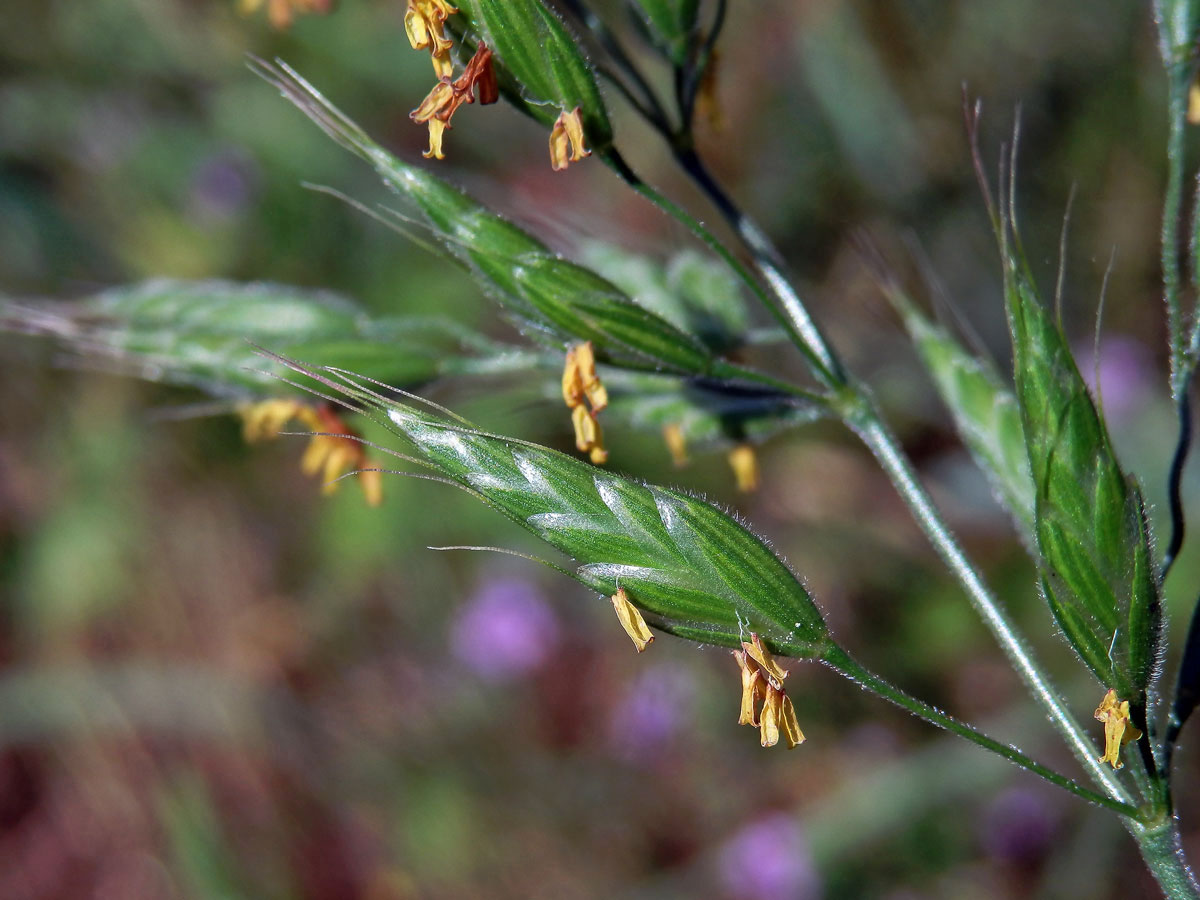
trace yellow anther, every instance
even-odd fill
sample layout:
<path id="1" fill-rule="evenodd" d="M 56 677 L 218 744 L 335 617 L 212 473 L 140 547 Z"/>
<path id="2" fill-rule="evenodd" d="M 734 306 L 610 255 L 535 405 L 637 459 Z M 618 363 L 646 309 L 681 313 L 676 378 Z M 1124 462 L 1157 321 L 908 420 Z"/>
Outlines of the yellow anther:
<path id="1" fill-rule="evenodd" d="M 602 431 L 595 415 L 608 404 L 607 392 L 596 373 L 594 352 L 590 342 L 584 342 L 573 346 L 567 351 L 561 384 L 564 402 L 571 411 L 577 449 L 581 452 L 588 452 L 591 462 L 596 465 L 604 464 L 608 458 L 608 453 L 604 446 Z M 585 398 L 591 409 L 585 405 Z"/>
<path id="2" fill-rule="evenodd" d="M 565 404 L 569 409 L 573 410 L 581 406 L 584 400 L 583 387 L 575 348 L 573 347 L 567 351 L 561 384 L 563 399 Z"/>
<path id="3" fill-rule="evenodd" d="M 681 426 L 675 422 L 663 426 L 663 437 L 675 466 L 680 467 L 687 465 L 689 461 L 687 451 L 686 439 Z"/>
<path id="4" fill-rule="evenodd" d="M 289 28 L 296 14 L 315 13 L 324 14 L 330 11 L 332 4 L 329 0 L 267 0 L 268 18 L 272 26 L 280 30 Z M 240 11 L 244 15 L 253 13 L 262 6 L 264 0 L 242 0 L 239 5 Z"/>
<path id="5" fill-rule="evenodd" d="M 734 655 L 741 670 L 742 695 L 738 721 L 738 725 L 749 725 L 757 727 L 759 723 L 757 710 L 760 702 L 765 699 L 765 680 L 757 666 L 751 663 L 744 651 L 735 651 Z"/>
<path id="6" fill-rule="evenodd" d="M 292 400 L 275 399 L 241 406 L 237 410 L 243 421 L 243 433 L 248 443 L 276 437 L 290 421 L 299 421 L 305 430 L 314 432 L 301 459 L 301 469 L 306 475 L 323 477 L 323 494 L 332 494 L 336 489 L 338 479 L 348 471 L 367 468 L 368 464 L 361 442 L 331 408 L 323 407 L 317 408 Z M 380 471 L 362 472 L 360 484 L 369 505 L 378 507 L 382 498 Z"/>
<path id="7" fill-rule="evenodd" d="M 453 46 L 453 40 L 446 36 L 444 25 L 446 18 L 459 10 L 442 0 L 408 0 L 404 21 L 406 33 L 413 49 L 430 51 L 433 68 L 438 78 L 449 78 L 453 73 L 453 63 L 450 57 L 450 51 Z"/>
<path id="8" fill-rule="evenodd" d="M 427 124 L 429 135 L 429 149 L 422 152 L 423 157 L 441 160 L 445 158 L 442 144 L 444 132 L 449 126 L 446 121 L 436 118 L 431 118 Z"/>
<path id="9" fill-rule="evenodd" d="M 1118 701 L 1116 689 L 1110 689 L 1103 698 L 1100 705 L 1094 712 L 1094 718 L 1104 724 L 1105 752 L 1100 758 L 1100 762 L 1108 762 L 1115 770 L 1123 767 L 1120 757 L 1120 751 L 1124 745 L 1141 737 L 1141 732 L 1130 723 L 1130 710 L 1129 701 Z"/>
<path id="10" fill-rule="evenodd" d="M 563 111 L 553 125 L 549 140 L 549 148 L 553 171 L 559 171 L 566 169 L 570 162 L 576 162 L 591 154 L 590 150 L 586 148 L 580 107 L 576 107 L 572 112 Z"/>
<path id="11" fill-rule="evenodd" d="M 594 414 L 598 413 L 606 407 L 608 403 L 607 391 L 596 372 L 596 365 L 594 351 L 591 342 L 587 341 L 575 347 L 576 358 L 581 385 Z"/>
<path id="12" fill-rule="evenodd" d="M 584 405 L 580 404 L 572 409 L 571 416 L 575 434 L 576 448 L 581 452 L 587 452 L 594 446 L 599 435 L 599 425 Z"/>
<path id="13" fill-rule="evenodd" d="M 361 469 L 357 477 L 367 503 L 371 507 L 381 506 L 383 497 L 382 488 L 382 472 L 378 469 Z"/>
<path id="14" fill-rule="evenodd" d="M 751 642 L 742 642 L 742 650 L 733 653 L 741 673 L 741 699 L 738 724 L 759 727 L 761 743 L 764 747 L 774 746 L 782 735 L 788 747 L 793 748 L 806 739 L 798 724 L 793 704 L 784 691 L 783 682 L 787 674 L 775 661 L 757 634 L 751 633 Z"/>
<path id="15" fill-rule="evenodd" d="M 456 111 L 461 105 L 474 103 L 477 90 L 480 104 L 494 103 L 498 98 L 498 87 L 492 63 L 492 52 L 483 41 L 458 78 L 452 80 L 453 64 L 449 56 L 450 43 L 446 42 L 444 46 L 435 48 L 433 54 L 434 67 L 439 79 L 417 108 L 410 112 L 410 118 L 415 122 L 428 125 L 430 146 L 424 154 L 426 158 L 444 159 L 442 144 L 444 132 L 451 127 L 450 122 Z"/>
<path id="16" fill-rule="evenodd" d="M 775 661 L 758 634 L 752 633 L 750 642 L 743 642 L 742 646 L 747 656 L 755 662 L 762 670 L 765 675 L 777 686 L 781 686 L 788 674 Z"/>
<path id="17" fill-rule="evenodd" d="M 728 461 L 733 472 L 738 490 L 744 492 L 753 492 L 759 487 L 760 479 L 757 457 L 753 446 L 749 444 L 741 444 L 731 450 L 728 455 Z"/>
<path id="18" fill-rule="evenodd" d="M 774 746 L 778 741 L 780 720 L 782 716 L 782 692 L 772 687 L 768 687 L 760 718 L 761 746 L 768 747 Z"/>
<path id="19" fill-rule="evenodd" d="M 645 650 L 648 645 L 654 641 L 654 636 L 650 631 L 640 611 L 631 603 L 625 590 L 621 587 L 616 594 L 612 595 L 611 600 L 621 625 L 634 644 L 639 653 Z"/>
<path id="20" fill-rule="evenodd" d="M 780 718 L 784 737 L 789 749 L 794 748 L 807 739 L 800 728 L 792 702 L 788 696 L 781 691 L 782 699 Z"/>

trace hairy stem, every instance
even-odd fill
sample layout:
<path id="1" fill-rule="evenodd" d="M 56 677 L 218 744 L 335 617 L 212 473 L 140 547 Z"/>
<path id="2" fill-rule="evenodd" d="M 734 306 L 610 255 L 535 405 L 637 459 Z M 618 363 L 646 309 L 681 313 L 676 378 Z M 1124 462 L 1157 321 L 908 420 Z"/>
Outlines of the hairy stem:
<path id="1" fill-rule="evenodd" d="M 757 278 L 696 218 L 641 179 L 614 148 L 608 148 L 601 157 L 629 186 L 686 227 L 724 261 L 784 327 L 793 343 L 805 357 L 814 375 L 824 386 L 838 388 L 845 382 L 839 367 L 833 364 L 835 357 L 801 302 L 784 277 L 777 270 L 771 275 L 764 274 L 772 290 L 769 295 Z"/>
<path id="2" fill-rule="evenodd" d="M 1200 31 L 1200 4 L 1194 0 L 1154 0 L 1154 13 L 1159 33 L 1159 48 L 1167 78 L 1168 120 L 1167 156 L 1168 170 L 1164 204 L 1161 250 L 1171 367 L 1171 386 L 1174 396 L 1178 396 L 1195 361 L 1188 362 L 1189 352 L 1184 331 L 1180 292 L 1182 285 L 1180 261 L 1179 230 L 1182 208 L 1186 145 L 1185 136 L 1190 88 L 1197 69 L 1196 37 Z M 1200 338 L 1200 328 L 1193 327 L 1193 346 Z"/>
<path id="3" fill-rule="evenodd" d="M 1060 694 L 1047 680 L 1020 636 L 944 522 L 894 437 L 886 427 L 874 406 L 859 390 L 850 395 L 844 417 L 874 455 L 910 508 L 917 522 L 943 560 L 964 587 L 972 604 L 1035 699 L 1045 710 L 1085 769 L 1117 800 L 1129 801 L 1129 795 L 1113 773 L 1097 760 L 1094 744 L 1063 702 Z"/>
<path id="4" fill-rule="evenodd" d="M 1128 829 L 1138 845 L 1144 862 L 1159 884 L 1168 900 L 1186 900 L 1190 898 L 1200 898 L 1200 887 L 1183 854 L 1178 824 L 1174 818 L 1167 818 L 1145 825 L 1132 821 L 1128 821 Z"/>
<path id="5" fill-rule="evenodd" d="M 785 263 L 766 235 L 752 219 L 739 209 L 712 174 L 689 141 L 672 141 L 673 153 L 677 162 L 706 195 L 753 256 L 756 265 L 807 347 L 842 384 L 846 379 L 839 360 L 783 271 Z"/>
<path id="6" fill-rule="evenodd" d="M 1186 338 L 1182 321 L 1181 298 L 1182 277 L 1179 256 L 1179 223 L 1182 209 L 1187 92 L 1187 84 L 1172 78 L 1169 102 L 1169 129 L 1167 145 L 1168 170 L 1163 213 L 1161 257 L 1168 331 L 1171 387 L 1174 395 L 1179 395 L 1186 367 Z"/>
<path id="7" fill-rule="evenodd" d="M 753 220 L 739 210 L 708 174 L 698 156 L 681 151 L 686 168 L 745 243 L 759 269 L 778 300 L 778 306 L 791 320 L 790 335 L 804 337 L 809 359 L 821 352 L 829 357 L 828 370 L 837 374 L 844 403 L 841 411 L 843 419 L 869 447 L 902 496 L 931 543 L 966 590 L 973 605 L 1035 697 L 1086 769 L 1119 801 L 1128 800 L 1128 794 L 1110 770 L 1097 761 L 1093 743 L 1060 699 L 1059 692 L 1046 680 L 1015 629 L 944 522 L 934 504 L 917 479 L 911 465 L 863 388 L 846 378 L 845 371 L 830 345 L 824 341 L 801 301 L 779 269 L 779 254 Z"/>
<path id="8" fill-rule="evenodd" d="M 833 645 L 820 657 L 824 663 L 867 689 L 922 719 L 968 740 L 1039 776 L 1053 784 L 1086 800 L 1131 818 L 1139 817 L 1139 809 L 1132 804 L 1100 794 L 1037 762 L 1016 748 L 990 738 L 973 727 L 902 691 L 865 668 L 839 647 Z"/>
<path id="9" fill-rule="evenodd" d="M 1112 772 L 1099 763 L 1093 743 L 1036 664 L 1024 642 L 945 523 L 865 389 L 854 382 L 783 272 L 782 256 L 754 220 L 740 210 L 712 176 L 694 149 L 690 133 L 664 134 L 676 159 L 739 236 L 771 294 L 767 296 L 761 283 L 695 218 L 642 181 L 614 150 L 605 159 L 628 184 L 686 226 L 730 265 L 783 325 L 822 385 L 836 391 L 841 399 L 841 417 L 870 448 L 932 544 L 965 589 L 972 604 L 1026 685 L 1087 771 L 1106 789 L 1114 802 L 1127 803 L 1131 797 Z"/>
<path id="10" fill-rule="evenodd" d="M 1116 802 L 1125 803 L 1131 798 L 1119 781 L 1097 760 L 1094 744 L 1062 702 L 1059 692 L 1049 683 L 1015 629 L 944 522 L 928 494 L 920 484 L 911 465 L 865 390 L 847 377 L 832 348 L 823 339 L 804 306 L 772 259 L 780 258 L 763 233 L 742 213 L 733 223 L 775 297 L 765 297 L 762 287 L 712 234 L 684 210 L 649 187 L 614 153 L 609 162 L 627 183 L 686 226 L 738 271 L 768 308 L 779 318 L 823 385 L 836 391 L 840 401 L 835 409 L 872 451 L 932 544 L 966 590 L 969 599 L 1021 677 L 1082 764 Z M 746 238 L 747 233 L 754 235 L 753 243 Z M 737 210 L 729 201 L 726 208 Z"/>

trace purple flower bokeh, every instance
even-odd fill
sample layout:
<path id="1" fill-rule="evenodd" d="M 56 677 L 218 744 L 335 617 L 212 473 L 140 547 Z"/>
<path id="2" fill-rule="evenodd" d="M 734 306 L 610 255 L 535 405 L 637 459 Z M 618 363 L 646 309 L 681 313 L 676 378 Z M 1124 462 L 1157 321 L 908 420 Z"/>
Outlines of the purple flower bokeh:
<path id="1" fill-rule="evenodd" d="M 694 691 L 693 677 L 685 668 L 661 664 L 646 669 L 635 679 L 612 709 L 609 724 L 609 745 L 618 757 L 628 760 L 644 760 L 661 752 L 667 748 L 690 716 Z"/>
<path id="2" fill-rule="evenodd" d="M 985 808 L 980 823 L 979 839 L 986 853 L 994 859 L 1025 866 L 1035 861 L 1047 851 L 1056 831 L 1057 815 L 1044 796 L 1037 792 L 1026 788 L 1012 788 L 1000 794 Z"/>
<path id="3" fill-rule="evenodd" d="M 497 578 L 485 582 L 460 609 L 451 627 L 450 648 L 455 659 L 485 681 L 502 681 L 521 676 L 539 668 L 547 659 L 558 642 L 560 629 L 554 612 L 538 588 L 531 582 L 516 578 Z"/>
<path id="4" fill-rule="evenodd" d="M 820 882 L 801 828 L 791 814 L 777 813 L 744 826 L 725 842 L 719 853 L 720 878 L 727 895 L 742 900 L 815 900 L 821 896 Z"/>
<path id="5" fill-rule="evenodd" d="M 200 218 L 206 221 L 227 220 L 243 212 L 253 199 L 257 189 L 258 174 L 252 159 L 237 150 L 228 149 L 211 154 L 200 161 L 193 174 L 190 195 L 193 212 Z"/>
<path id="6" fill-rule="evenodd" d="M 1152 354 L 1139 340 L 1124 336 L 1103 336 L 1099 344 L 1098 366 L 1092 347 L 1074 347 L 1081 375 L 1094 395 L 1096 395 L 1096 375 L 1098 367 L 1100 391 L 1105 416 L 1114 426 L 1130 422 L 1153 393 L 1156 376 Z"/>

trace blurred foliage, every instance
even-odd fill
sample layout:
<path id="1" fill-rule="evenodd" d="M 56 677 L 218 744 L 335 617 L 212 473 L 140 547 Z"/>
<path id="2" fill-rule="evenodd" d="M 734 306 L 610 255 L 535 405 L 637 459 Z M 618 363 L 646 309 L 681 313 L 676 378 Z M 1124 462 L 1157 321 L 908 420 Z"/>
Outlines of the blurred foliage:
<path id="1" fill-rule="evenodd" d="M 0 897 L 384 898 L 1149 896 L 1152 889 L 1115 821 L 925 727 L 817 668 L 796 665 L 788 684 L 809 742 L 792 753 L 766 753 L 736 721 L 738 669 L 725 654 L 662 639 L 637 658 L 604 600 L 530 565 L 493 556 L 428 553 L 426 544 L 533 545 L 500 517 L 439 486 L 390 477 L 377 511 L 350 490 L 324 501 L 297 470 L 300 441 L 245 448 L 232 418 L 192 416 L 202 396 L 54 364 L 54 352 L 25 338 L 3 337 L 0 360 Z M 961 445 L 856 248 L 862 228 L 948 323 L 1003 358 L 1006 339 L 999 266 L 972 175 L 960 113 L 960 84 L 985 98 L 984 152 L 1008 139 L 1017 103 L 1023 124 L 1017 197 L 1023 235 L 1039 282 L 1053 284 L 1065 198 L 1078 185 L 1067 250 L 1063 321 L 1088 379 L 1097 296 L 1115 246 L 1097 373 L 1118 454 L 1145 480 L 1157 516 L 1173 430 L 1165 393 L 1157 253 L 1165 92 L 1148 5 L 1133 0 L 972 2 L 773 1 L 732 4 L 717 71 L 718 112 L 700 137 L 716 171 L 775 236 L 834 341 L 886 400 L 934 492 L 1082 716 L 1097 703 L 1093 686 L 1056 635 L 1010 525 Z M 373 198 L 376 179 L 244 68 L 245 53 L 285 59 L 405 161 L 417 161 L 427 136 L 406 117 L 432 84 L 427 58 L 407 49 L 401 3 L 343 0 L 330 16 L 303 16 L 284 34 L 222 0 L 9 0 L 0 14 L 0 289 L 19 297 L 81 297 L 154 276 L 259 280 L 337 291 L 379 316 L 443 314 L 501 341 L 515 338 L 462 273 L 302 181 Z M 824 422 L 766 444 L 762 491 L 737 507 L 804 576 L 836 636 L 897 683 L 1053 762 L 1056 744 L 881 476 L 843 433 Z M 685 235 L 590 162 L 550 173 L 543 129 L 500 104 L 458 118 L 442 174 L 511 214 L 554 247 L 582 257 L 597 240 L 667 259 L 691 245 Z M 568 449 L 572 430 L 562 405 L 520 379 L 499 399 L 462 379 L 439 384 L 433 393 L 482 425 Z M 612 467 L 735 502 L 723 459 L 700 455 L 680 472 L 655 437 L 611 427 Z M 608 90 L 619 146 L 652 181 L 694 200 L 662 150 Z M 1166 586 L 1176 631 L 1200 569 L 1193 542 Z M 1179 809 L 1197 810 L 1195 749 L 1180 751 Z M 646 28 L 610 0 L 596 4 L 633 43 Z M 1196 854 L 1200 833 L 1185 814 L 1185 837 Z M 762 360 L 798 365 L 768 346 Z"/>

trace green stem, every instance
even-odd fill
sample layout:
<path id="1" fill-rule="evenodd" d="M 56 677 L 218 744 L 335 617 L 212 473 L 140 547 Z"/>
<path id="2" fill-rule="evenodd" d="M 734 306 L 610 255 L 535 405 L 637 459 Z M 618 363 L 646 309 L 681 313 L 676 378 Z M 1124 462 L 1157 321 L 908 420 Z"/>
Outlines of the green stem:
<path id="1" fill-rule="evenodd" d="M 653 106 L 649 108 L 637 99 L 617 79 L 611 79 L 635 109 L 666 141 L 678 163 L 710 199 L 754 256 L 756 267 L 770 286 L 771 294 L 767 294 L 747 268 L 693 216 L 650 186 L 637 175 L 613 146 L 603 152 L 602 158 L 629 186 L 683 224 L 708 247 L 724 260 L 777 319 L 812 366 L 819 379 L 827 386 L 841 385 L 847 380 L 840 362 L 783 271 L 782 258 L 755 222 L 740 211 L 713 177 L 695 150 L 690 126 L 696 86 L 685 87 L 677 69 L 677 97 L 683 122 L 680 131 L 671 131 L 665 112 L 642 75 L 604 23 L 575 0 L 567 3 L 598 37 L 619 67 L 638 85 Z M 698 71 L 707 65 L 725 17 L 725 2 L 721 0 L 709 38 L 701 50 Z"/>
<path id="2" fill-rule="evenodd" d="M 835 389 L 840 399 L 839 414 L 870 448 L 941 557 L 964 586 L 970 600 L 1016 670 L 1084 766 L 1117 802 L 1125 803 L 1131 798 L 1112 772 L 1099 763 L 1093 743 L 1062 702 L 1059 692 L 1047 681 L 1018 634 L 944 522 L 879 413 L 863 389 L 847 378 L 830 345 L 824 340 L 805 307 L 773 261 L 779 257 L 763 233 L 744 214 L 732 223 L 747 244 L 776 297 L 767 297 L 761 285 L 708 230 L 685 211 L 644 183 L 613 149 L 604 158 L 628 184 L 686 226 L 731 265 L 779 320 L 825 386 Z"/>
<path id="3" fill-rule="evenodd" d="M 1177 398 L 1186 379 L 1188 347 L 1185 342 L 1180 293 L 1181 281 L 1178 236 L 1185 163 L 1185 135 L 1189 89 L 1196 74 L 1197 56 L 1196 40 L 1200 30 L 1200 4 L 1194 0 L 1154 0 L 1154 15 L 1158 27 L 1159 48 L 1167 78 L 1168 99 L 1167 182 L 1165 197 L 1161 248 L 1164 285 L 1164 298 L 1167 311 L 1171 369 L 1171 386 Z M 1193 331 L 1193 339 L 1200 335 L 1200 331 Z"/>
<path id="4" fill-rule="evenodd" d="M 1178 397 L 1183 383 L 1187 349 L 1182 317 L 1180 292 L 1182 279 L 1179 258 L 1179 222 L 1181 215 L 1185 162 L 1184 157 L 1188 83 L 1176 75 L 1170 78 L 1168 109 L 1169 130 L 1167 144 L 1168 171 L 1163 213 L 1161 257 L 1168 331 L 1172 395 Z"/>
<path id="5" fill-rule="evenodd" d="M 1159 884 L 1168 900 L 1182 900 L 1200 898 L 1200 886 L 1184 857 L 1177 822 L 1172 818 L 1166 818 L 1153 823 L 1143 824 L 1132 821 L 1126 822 L 1130 833 L 1138 845 L 1144 862 Z"/>
<path id="6" fill-rule="evenodd" d="M 872 452 L 910 508 L 916 520 L 938 553 L 966 590 L 972 604 L 1017 672 L 1086 770 L 1118 801 L 1127 801 L 1131 798 L 1112 772 L 1099 762 L 1094 744 L 1065 705 L 1058 691 L 1048 682 L 1018 633 L 944 522 L 894 437 L 885 426 L 877 410 L 860 390 L 852 389 L 842 412 L 843 418 Z"/>
<path id="7" fill-rule="evenodd" d="M 711 176 L 695 152 L 675 144 L 676 157 L 743 240 L 779 302 L 771 308 L 783 311 L 790 319 L 789 333 L 802 339 L 807 358 L 821 357 L 826 371 L 836 373 L 843 401 L 841 418 L 860 435 L 885 470 L 937 551 L 966 590 L 972 603 L 1019 674 L 1086 769 L 1118 800 L 1127 801 L 1130 797 L 1111 771 L 1098 762 L 1092 741 L 1064 705 L 1057 690 L 1049 684 L 1016 631 L 945 524 L 904 454 L 866 393 L 844 374 L 845 370 L 829 344 L 823 338 L 797 294 L 780 270 L 779 255 L 763 231 L 733 203 Z"/>
<path id="8" fill-rule="evenodd" d="M 782 257 L 755 221 L 741 211 L 714 177 L 690 143 L 690 137 L 671 139 L 672 151 L 678 163 L 708 197 L 753 256 L 756 267 L 767 282 L 785 313 L 795 325 L 795 332 L 809 349 L 837 379 L 839 384 L 847 381 L 839 359 L 808 312 L 803 302 L 783 272 L 784 264 Z"/>
<path id="9" fill-rule="evenodd" d="M 793 342 L 806 358 L 815 376 L 827 387 L 840 387 L 844 380 L 833 354 L 816 325 L 785 278 L 777 271 L 765 274 L 774 295 L 768 293 L 748 269 L 697 219 L 644 181 L 630 167 L 616 149 L 611 147 L 603 152 L 602 158 L 630 187 L 682 224 L 725 262 L 785 328 Z"/>
<path id="10" fill-rule="evenodd" d="M 922 719 L 970 741 L 1041 777 L 1053 784 L 1088 801 L 1135 819 L 1139 816 L 1139 809 L 1132 804 L 1100 794 L 1037 762 L 1012 746 L 999 742 L 928 704 L 907 694 L 866 669 L 835 644 L 820 657 L 824 663 L 855 682 Z"/>
<path id="11" fill-rule="evenodd" d="M 1192 201 L 1192 215 L 1187 257 L 1190 279 L 1193 292 L 1200 291 L 1200 175 L 1198 175 Z M 1188 370 L 1180 379 L 1185 385 L 1190 379 L 1198 363 L 1197 355 L 1200 351 L 1200 322 L 1193 316 L 1186 354 Z"/>
<path id="12" fill-rule="evenodd" d="M 865 390 L 857 386 L 845 373 L 845 369 L 781 269 L 780 255 L 762 230 L 733 203 L 707 171 L 699 157 L 686 145 L 672 140 L 672 149 L 683 167 L 711 200 L 748 248 L 773 295 L 768 297 L 757 279 L 695 218 L 641 180 L 613 148 L 603 158 L 629 185 L 687 227 L 726 261 L 782 324 L 823 385 L 836 390 L 842 399 L 841 417 L 870 448 L 937 551 L 967 591 L 970 600 L 1012 664 L 1082 764 L 1117 802 L 1127 802 L 1131 797 L 1112 772 L 1099 763 L 1091 740 L 1062 702 L 1059 692 L 1047 681 L 1015 629 L 944 522 Z"/>
<path id="13" fill-rule="evenodd" d="M 1027 648 L 945 524 L 899 446 L 865 392 L 853 385 L 783 272 L 778 253 L 762 230 L 729 199 L 695 152 L 688 131 L 674 135 L 659 127 L 681 166 L 704 191 L 749 250 L 774 296 L 766 298 L 757 280 L 695 219 L 637 179 L 623 162 L 608 162 L 638 191 L 688 227 L 733 267 L 777 318 L 827 387 L 838 387 L 846 403 L 844 420 L 858 433 L 886 471 L 937 551 L 967 590 L 969 598 L 1032 693 L 1088 771 L 1111 793 L 1109 797 L 1095 794 L 1030 761 L 1027 767 L 1062 787 L 1127 816 L 1134 810 L 1124 786 L 1098 762 L 1092 743 L 1040 671 Z M 1185 79 L 1176 69 L 1172 77 L 1168 180 L 1162 252 L 1174 392 L 1178 395 L 1188 361 L 1200 357 L 1200 321 L 1187 341 L 1182 325 L 1177 225 L 1182 201 L 1184 128 L 1190 71 Z M 1178 831 L 1173 819 L 1146 826 L 1126 818 L 1146 864 L 1169 898 L 1199 898 L 1200 891 L 1182 855 Z M 894 689 L 847 658 L 827 659 L 829 664 L 920 716 L 1022 765 L 1027 758 Z M 1156 12 L 1163 29 L 1164 56 L 1171 71 L 1174 51 L 1190 54 L 1196 4 L 1180 3 L 1174 16 L 1164 15 L 1163 0 L 1157 0 Z M 1193 252 L 1200 261 L 1200 224 L 1193 234 Z"/>

